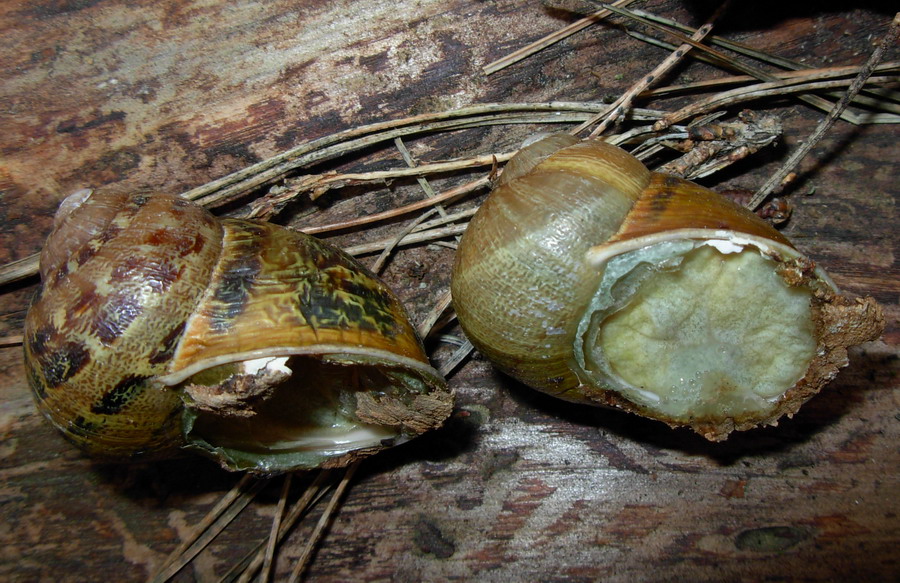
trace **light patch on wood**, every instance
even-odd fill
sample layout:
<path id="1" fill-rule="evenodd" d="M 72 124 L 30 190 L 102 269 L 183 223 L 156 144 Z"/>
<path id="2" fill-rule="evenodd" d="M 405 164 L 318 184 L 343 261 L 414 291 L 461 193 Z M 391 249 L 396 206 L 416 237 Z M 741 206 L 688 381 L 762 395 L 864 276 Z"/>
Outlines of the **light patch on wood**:
<path id="1" fill-rule="evenodd" d="M 104 518 L 107 525 L 111 526 L 122 540 L 122 555 L 125 560 L 134 565 L 143 567 L 148 577 L 155 571 L 165 558 L 164 554 L 155 552 L 148 546 L 137 541 L 132 532 L 121 517 L 112 510 L 98 508 L 97 513 Z"/>

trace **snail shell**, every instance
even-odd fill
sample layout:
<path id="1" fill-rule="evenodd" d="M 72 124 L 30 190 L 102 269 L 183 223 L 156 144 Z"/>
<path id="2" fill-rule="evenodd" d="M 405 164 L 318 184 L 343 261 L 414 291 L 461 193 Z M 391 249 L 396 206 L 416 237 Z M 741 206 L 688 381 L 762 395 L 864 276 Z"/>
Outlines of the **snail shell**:
<path id="1" fill-rule="evenodd" d="M 452 397 L 439 374 L 432 368 L 399 300 L 380 280 L 346 254 L 312 237 L 270 224 L 232 219 L 220 220 L 201 207 L 176 196 L 78 192 L 62 204 L 41 256 L 42 287 L 25 319 L 25 363 L 38 408 L 75 444 L 95 456 L 106 458 L 161 457 L 183 447 L 208 455 L 230 469 L 269 473 L 304 468 L 341 465 L 439 426 L 451 411 Z"/>
<path id="2" fill-rule="evenodd" d="M 531 387 L 571 401 L 618 407 L 677 426 L 689 426 L 711 440 L 723 440 L 731 431 L 775 423 L 780 416 L 793 413 L 847 364 L 846 347 L 879 337 L 885 321 L 875 300 L 840 297 L 831 279 L 766 222 L 713 192 L 683 179 L 652 172 L 623 150 L 600 141 L 582 141 L 557 133 L 526 147 L 510 160 L 487 200 L 473 218 L 458 247 L 451 289 L 459 322 L 474 345 L 502 370 Z"/>

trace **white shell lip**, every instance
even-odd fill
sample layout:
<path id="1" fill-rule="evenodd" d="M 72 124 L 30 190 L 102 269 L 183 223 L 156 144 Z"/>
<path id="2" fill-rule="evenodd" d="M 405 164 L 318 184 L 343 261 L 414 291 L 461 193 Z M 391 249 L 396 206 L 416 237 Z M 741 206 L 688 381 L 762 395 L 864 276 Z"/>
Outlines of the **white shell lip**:
<path id="1" fill-rule="evenodd" d="M 805 258 L 801 252 L 790 246 L 763 237 L 726 229 L 712 229 L 686 228 L 659 232 L 613 243 L 593 246 L 585 254 L 585 259 L 591 267 L 598 270 L 603 269 L 607 262 L 614 257 L 620 255 L 664 242 L 689 239 L 694 240 L 700 245 L 712 246 L 723 254 L 740 252 L 748 246 L 756 247 L 762 253 L 779 260 Z M 835 292 L 839 291 L 836 284 L 817 264 L 814 269 L 815 275 Z"/>
<path id="2" fill-rule="evenodd" d="M 267 369 L 271 371 L 288 375 L 292 374 L 292 370 L 286 365 L 289 358 L 288 356 L 272 356 L 270 357 L 264 357 L 242 361 L 241 364 L 244 370 L 244 374 L 257 374 Z"/>
<path id="3" fill-rule="evenodd" d="M 198 361 L 183 369 L 159 376 L 155 379 L 164 385 L 175 386 L 197 373 L 215 366 L 259 359 L 271 360 L 275 357 L 300 356 L 304 355 L 335 359 L 348 358 L 357 358 L 361 360 L 373 359 L 418 372 L 427 378 L 437 379 L 441 378 L 435 369 L 430 365 L 411 358 L 395 354 L 382 350 L 363 347 L 353 347 L 323 344 L 307 347 L 274 347 L 225 355 Z"/>

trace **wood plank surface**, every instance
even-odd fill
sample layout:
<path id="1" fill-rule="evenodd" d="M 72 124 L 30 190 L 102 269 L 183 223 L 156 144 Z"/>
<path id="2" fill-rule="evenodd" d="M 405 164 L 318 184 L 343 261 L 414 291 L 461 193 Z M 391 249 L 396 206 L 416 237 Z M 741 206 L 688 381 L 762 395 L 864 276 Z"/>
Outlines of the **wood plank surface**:
<path id="1" fill-rule="evenodd" d="M 459 403 L 445 428 L 365 461 L 305 576 L 307 581 L 887 581 L 900 579 L 900 384 L 900 273 L 897 261 L 898 130 L 887 124 L 853 126 L 840 121 L 802 166 L 789 199 L 795 210 L 784 231 L 849 293 L 872 295 L 884 305 L 888 326 L 883 339 L 852 351 L 850 366 L 792 419 L 715 444 L 634 416 L 554 401 L 502 376 L 477 354 L 449 378 Z M 451 0 L 214 2 L 209 0 L 150 2 L 44 0 L 0 5 L 0 264 L 38 252 L 61 197 L 80 188 L 182 192 L 317 137 L 359 125 L 485 102 L 597 101 L 620 94 L 665 56 L 665 52 L 629 37 L 615 26 L 595 26 L 493 76 L 484 76 L 482 66 L 580 17 L 577 3 Z M 20 346 L 0 347 L 0 581 L 146 581 L 198 520 L 238 479 L 203 459 L 188 458 L 146 465 L 100 466 L 75 451 L 36 413 L 24 374 Z M 715 33 L 816 67 L 864 63 L 894 15 L 886 1 L 853 5 L 756 2 L 735 4 Z M 275 220 L 301 228 L 384 210 L 422 197 L 413 181 L 376 188 L 335 190 L 318 201 L 290 204 Z M 280 485 L 277 480 L 177 579 L 181 581 L 213 581 L 266 536 Z M 448 288 L 452 249 L 421 245 L 398 253 L 384 275 L 420 321 Z M 712 187 L 757 188 L 824 115 L 786 98 L 760 106 L 782 118 L 785 134 L 778 145 L 704 182 Z M 428 161 L 514 149 L 537 126 L 497 126 L 409 140 L 414 157 Z M 0 288 L 0 337 L 21 334 L 22 318 L 38 282 L 34 278 Z M 381 169 L 404 165 L 394 149 L 371 149 L 314 169 Z M 707 3 L 664 0 L 635 4 L 695 26 L 705 21 Z M 306 520 L 278 555 L 277 580 L 285 578 L 314 523 Z M 342 246 L 391 235 L 405 224 L 399 220 L 364 232 L 343 232 L 330 238 Z M 678 69 L 670 81 L 700 80 L 723 74 L 697 64 Z M 460 184 L 467 176 L 450 176 L 439 185 Z M 431 343 L 439 359 L 453 349 Z M 239 212 L 244 199 L 217 212 Z"/>

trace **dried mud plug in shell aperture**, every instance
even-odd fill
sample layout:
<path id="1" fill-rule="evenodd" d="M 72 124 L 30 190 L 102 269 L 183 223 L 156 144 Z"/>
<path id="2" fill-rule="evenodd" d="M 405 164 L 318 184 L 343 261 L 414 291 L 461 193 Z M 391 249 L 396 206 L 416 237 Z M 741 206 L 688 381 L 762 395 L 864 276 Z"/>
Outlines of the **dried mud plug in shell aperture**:
<path id="1" fill-rule="evenodd" d="M 608 144 L 556 134 L 529 145 L 512 158 L 460 241 L 453 272 L 451 293 L 460 324 L 473 344 L 499 368 L 529 386 L 567 400 L 616 407 L 676 426 L 688 426 L 712 441 L 724 439 L 732 430 L 745 430 L 793 414 L 847 364 L 847 347 L 879 338 L 885 322 L 876 301 L 840 296 L 830 278 L 768 223 L 711 191 L 687 181 L 651 172 L 627 152 Z"/>
<path id="2" fill-rule="evenodd" d="M 202 207 L 176 196 L 79 193 L 62 204 L 41 256 L 42 288 L 25 318 L 25 363 L 38 408 L 69 440 L 96 457 L 111 459 L 164 457 L 181 447 L 203 453 L 229 469 L 271 473 L 303 468 L 340 466 L 416 436 L 442 424 L 451 412 L 452 396 L 437 371 L 432 368 L 399 300 L 380 280 L 346 254 L 312 237 L 270 224 L 215 217 Z"/>

